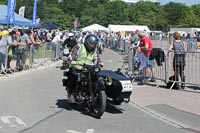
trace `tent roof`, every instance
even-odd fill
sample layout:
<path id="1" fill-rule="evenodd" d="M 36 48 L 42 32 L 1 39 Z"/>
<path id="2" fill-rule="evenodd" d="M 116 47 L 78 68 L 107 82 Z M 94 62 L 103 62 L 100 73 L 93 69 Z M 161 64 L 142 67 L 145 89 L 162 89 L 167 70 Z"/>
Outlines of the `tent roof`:
<path id="1" fill-rule="evenodd" d="M 109 25 L 108 28 L 110 32 L 112 31 L 116 32 L 123 31 L 131 31 L 142 30 L 146 30 L 146 32 L 150 32 L 150 28 L 149 30 L 148 26 L 142 25 Z"/>
<path id="2" fill-rule="evenodd" d="M 100 31 L 98 30 L 103 31 L 108 31 L 108 28 L 105 27 L 98 24 L 95 24 L 82 28 L 82 31 Z"/>
<path id="3" fill-rule="evenodd" d="M 15 20 L 13 24 L 15 25 L 26 26 L 31 26 L 32 25 L 32 21 L 27 19 L 23 17 L 18 15 L 18 14 L 15 13 L 14 16 L 15 14 Z M 0 5 L 0 11 L 1 9 L 0 14 L 0 24 L 7 24 L 7 16 L 6 18 L 7 14 L 7 6 L 5 5 Z"/>

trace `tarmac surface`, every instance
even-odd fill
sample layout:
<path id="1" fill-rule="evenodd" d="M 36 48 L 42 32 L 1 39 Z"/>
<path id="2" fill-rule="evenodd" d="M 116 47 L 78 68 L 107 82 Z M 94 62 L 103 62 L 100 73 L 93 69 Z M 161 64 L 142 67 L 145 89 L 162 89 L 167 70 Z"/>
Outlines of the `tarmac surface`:
<path id="1" fill-rule="evenodd" d="M 95 119 L 90 116 L 79 108 L 72 108 L 69 104 L 66 97 L 66 92 L 62 85 L 62 71 L 55 67 L 61 65 L 61 62 L 56 63 L 46 68 L 41 68 L 34 70 L 17 73 L 8 77 L 0 77 L 0 102 L 1 100 L 0 109 L 0 132 L 5 133 L 83 133 L 138 133 L 200 133 L 200 112 L 198 98 L 199 100 L 199 92 L 198 88 L 195 90 L 188 88 L 182 91 L 173 90 L 171 91 L 165 88 L 164 83 L 158 88 L 154 87 L 158 82 L 142 86 L 138 86 L 136 82 L 133 83 L 133 91 L 131 97 L 131 101 L 128 105 L 124 103 L 119 106 L 114 106 L 108 102 L 105 112 L 101 119 Z M 123 62 L 121 55 L 113 50 L 106 49 L 101 56 L 105 66 L 104 68 L 112 70 L 116 70 L 122 66 Z"/>

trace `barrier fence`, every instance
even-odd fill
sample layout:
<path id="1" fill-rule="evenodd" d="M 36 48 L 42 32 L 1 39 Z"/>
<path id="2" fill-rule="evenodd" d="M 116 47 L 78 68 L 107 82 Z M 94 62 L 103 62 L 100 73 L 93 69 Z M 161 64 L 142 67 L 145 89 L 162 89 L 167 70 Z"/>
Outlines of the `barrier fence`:
<path id="1" fill-rule="evenodd" d="M 171 89 L 176 85 L 174 84 L 179 84 L 180 86 L 184 85 L 191 86 L 200 86 L 200 53 L 199 49 L 193 50 L 196 52 L 187 52 L 184 56 L 184 60 L 185 60 L 184 64 L 180 64 L 180 61 L 174 60 L 174 56 L 175 56 L 174 52 L 172 52 L 168 53 L 169 44 L 167 40 L 152 40 L 153 44 L 154 44 L 154 48 L 158 48 L 160 49 L 158 54 L 158 56 L 162 56 L 160 55 L 161 51 L 164 55 L 161 57 L 157 57 L 157 61 L 156 59 L 154 59 L 155 65 L 153 68 L 154 69 L 153 76 L 154 76 L 156 80 L 161 81 L 157 84 L 157 88 L 160 84 L 162 82 L 163 82 L 167 84 L 170 83 L 170 89 Z M 118 40 L 119 47 L 116 49 L 116 46 L 110 48 L 115 48 L 115 49 L 120 52 L 124 59 L 124 62 L 121 69 L 123 73 L 130 77 L 134 80 L 140 78 L 138 79 L 143 79 L 145 75 L 141 72 L 140 72 L 138 63 L 136 61 L 137 53 L 136 55 L 137 47 L 130 49 L 132 45 L 128 42 L 126 42 L 123 40 Z M 109 41 L 109 43 L 111 42 L 113 41 Z M 181 71 L 183 71 L 182 75 Z M 110 45 L 112 44 L 107 44 Z"/>
<path id="2" fill-rule="evenodd" d="M 36 45 L 32 44 L 28 49 L 21 50 L 21 52 L 18 51 L 18 46 L 0 46 L 0 49 L 4 49 L 6 50 L 4 55 L 5 56 L 0 56 L 0 64 L 1 66 L 0 75 L 4 75 L 8 76 L 8 74 L 12 74 L 19 71 L 28 69 L 37 68 L 38 66 L 42 66 L 49 65 L 50 62 L 53 61 L 57 61 L 60 56 L 60 44 L 54 46 L 56 46 L 54 49 L 52 43 L 43 42 L 41 46 Z M 2 53 L 0 54 L 2 55 Z M 5 59 L 2 59 L 3 58 Z"/>

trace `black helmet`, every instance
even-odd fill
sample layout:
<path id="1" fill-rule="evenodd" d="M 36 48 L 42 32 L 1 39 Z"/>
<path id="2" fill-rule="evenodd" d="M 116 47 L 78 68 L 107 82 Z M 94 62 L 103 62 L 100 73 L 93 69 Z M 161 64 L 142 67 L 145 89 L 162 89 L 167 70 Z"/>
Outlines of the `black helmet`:
<path id="1" fill-rule="evenodd" d="M 89 35 L 87 36 L 86 36 L 84 44 L 88 52 L 89 51 L 90 52 L 95 50 L 96 47 L 98 43 L 98 38 L 94 35 Z"/>

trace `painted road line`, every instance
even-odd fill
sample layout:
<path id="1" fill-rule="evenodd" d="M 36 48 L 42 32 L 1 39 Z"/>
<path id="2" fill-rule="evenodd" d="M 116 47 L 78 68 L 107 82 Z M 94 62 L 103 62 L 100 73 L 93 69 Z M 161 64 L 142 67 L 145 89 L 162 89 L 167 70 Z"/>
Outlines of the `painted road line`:
<path id="1" fill-rule="evenodd" d="M 0 116 L 1 121 L 8 125 L 10 125 L 10 127 L 14 127 L 23 126 L 25 127 L 26 125 L 21 119 L 15 116 L 2 116 L 1 118 Z M 12 123 L 11 121 L 12 119 Z M 17 122 L 17 126 L 16 124 Z"/>
<path id="2" fill-rule="evenodd" d="M 80 132 L 72 130 L 68 130 L 65 132 L 70 133 L 83 133 L 81 132 Z"/>
<path id="3" fill-rule="evenodd" d="M 94 133 L 94 129 L 87 129 L 86 133 Z"/>

